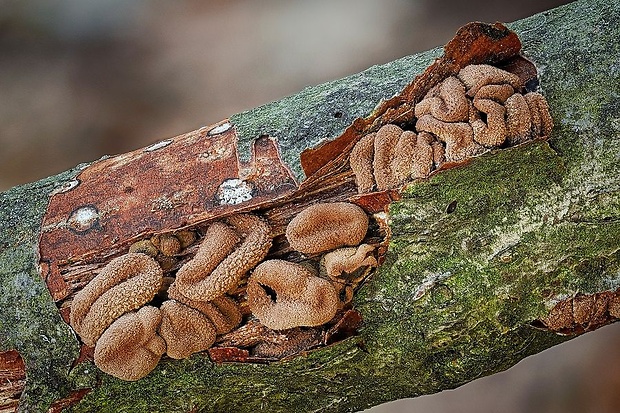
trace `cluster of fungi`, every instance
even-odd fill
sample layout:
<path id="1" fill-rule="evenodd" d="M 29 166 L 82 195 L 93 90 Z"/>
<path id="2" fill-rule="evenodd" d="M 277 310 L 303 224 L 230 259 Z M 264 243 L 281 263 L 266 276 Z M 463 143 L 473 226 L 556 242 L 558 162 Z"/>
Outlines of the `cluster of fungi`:
<path id="1" fill-rule="evenodd" d="M 368 231 L 369 218 L 363 209 L 349 202 L 315 203 L 302 211 L 286 226 L 286 237 L 293 252 L 308 258 L 299 263 L 280 259 L 265 259 L 272 244 L 271 229 L 265 219 L 251 214 L 238 214 L 211 223 L 206 229 L 193 257 L 178 268 L 172 278 L 170 260 L 195 243 L 198 235 L 191 231 L 159 235 L 134 243 L 127 253 L 111 260 L 74 298 L 71 305 L 70 323 L 87 346 L 94 346 L 94 362 L 102 370 L 123 380 L 138 380 L 154 369 L 163 354 L 177 360 L 210 348 L 219 337 L 239 345 L 252 346 L 257 354 L 275 357 L 297 347 L 302 348 L 318 331 L 304 328 L 326 325 L 351 301 L 353 290 L 369 269 L 377 265 L 372 246 L 362 243 Z M 285 336 L 267 334 L 267 330 L 286 330 Z M 231 335 L 225 335 L 238 327 L 245 318 L 244 326 Z M 264 338 L 257 340 L 257 328 Z"/>
<path id="2" fill-rule="evenodd" d="M 267 211 L 256 209 L 228 214 L 186 229 L 152 235 L 133 243 L 123 254 L 109 261 L 71 301 L 70 323 L 85 345 L 94 348 L 94 362 L 102 370 L 123 380 L 138 380 L 153 370 L 163 355 L 177 360 L 216 347 L 241 348 L 259 359 L 278 360 L 330 342 L 324 336 L 351 311 L 354 294 L 380 262 L 389 238 L 379 219 L 352 194 L 334 194 L 320 198 L 307 197 L 279 207 L 292 209 L 292 215 L 274 225 Z M 510 147 L 549 135 L 553 125 L 546 101 L 542 95 L 525 87 L 527 78 L 488 64 L 468 64 L 436 81 L 410 102 L 406 117 L 395 117 L 372 123 L 343 150 L 345 170 L 359 194 L 397 190 L 416 180 L 428 178 L 432 173 L 494 149 Z"/>
<path id="3" fill-rule="evenodd" d="M 525 86 L 519 76 L 488 64 L 467 65 L 454 76 L 450 76 L 432 88 L 415 107 L 415 122 L 410 131 L 393 124 L 386 124 L 378 130 L 363 137 L 353 148 L 350 159 L 350 165 L 355 175 L 359 193 L 397 188 L 415 179 L 424 178 L 447 162 L 459 162 L 493 149 L 513 146 L 550 134 L 553 124 L 545 98 L 538 92 L 525 93 Z"/>

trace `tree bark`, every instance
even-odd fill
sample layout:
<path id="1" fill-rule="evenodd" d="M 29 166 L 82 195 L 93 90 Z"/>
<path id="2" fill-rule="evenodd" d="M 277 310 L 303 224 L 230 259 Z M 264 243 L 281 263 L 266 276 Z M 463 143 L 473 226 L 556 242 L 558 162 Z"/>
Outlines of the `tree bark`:
<path id="1" fill-rule="evenodd" d="M 564 325 L 563 335 L 547 330 L 540 322 L 559 301 L 573 305 L 572 297 L 592 296 L 611 301 L 620 285 L 620 76 L 617 59 L 620 54 L 620 5 L 614 1 L 592 0 L 576 2 L 509 25 L 522 40 L 525 55 L 539 67 L 542 88 L 556 123 L 550 141 L 539 141 L 478 157 L 462 167 L 450 169 L 409 187 L 389 208 L 391 239 L 383 264 L 355 297 L 354 307 L 363 315 L 364 324 L 358 335 L 291 360 L 268 364 L 233 363 L 215 364 L 203 353 L 184 360 L 163 360 L 149 376 L 136 382 L 124 382 L 102 373 L 90 361 L 74 365 L 80 350 L 76 336 L 62 318 L 39 272 L 39 235 L 51 194 L 76 177 L 85 166 L 0 194 L 0 352 L 0 405 L 10 412 L 17 402 L 8 395 L 21 392 L 20 411 L 59 410 L 75 401 L 69 411 L 259 411 L 355 411 L 392 400 L 437 392 L 506 369 L 525 357 L 615 319 L 605 308 L 598 319 Z M 348 78 L 305 89 L 297 95 L 230 117 L 238 132 L 241 160 L 250 160 L 251 144 L 259 135 L 278 137 L 281 156 L 298 180 L 304 179 L 299 156 L 304 149 L 316 147 L 324 138 L 337 136 L 356 118 L 368 116 L 379 101 L 397 93 L 442 52 L 437 49 L 371 68 Z"/>

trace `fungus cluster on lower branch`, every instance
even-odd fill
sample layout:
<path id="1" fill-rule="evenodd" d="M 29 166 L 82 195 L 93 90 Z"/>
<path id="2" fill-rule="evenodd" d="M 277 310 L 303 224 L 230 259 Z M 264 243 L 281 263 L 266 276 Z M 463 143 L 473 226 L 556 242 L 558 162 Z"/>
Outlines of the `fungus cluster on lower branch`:
<path id="1" fill-rule="evenodd" d="M 362 137 L 352 149 L 349 160 L 350 166 L 355 175 L 358 192 L 363 193 L 397 188 L 418 178 L 425 178 L 445 162 L 459 162 L 493 149 L 513 146 L 550 134 L 553 124 L 545 98 L 538 92 L 526 92 L 524 84 L 517 75 L 487 64 L 466 65 L 456 75 L 448 77 L 429 90 L 415 106 L 415 121 L 411 130 L 405 130 L 396 124 L 386 124 L 376 131 Z"/>
<path id="2" fill-rule="evenodd" d="M 199 233 L 185 230 L 184 235 L 162 234 L 134 243 L 126 254 L 113 259 L 75 296 L 71 304 L 70 323 L 87 346 L 94 346 L 94 362 L 103 371 L 124 380 L 137 380 L 150 373 L 164 354 L 173 359 L 181 359 L 211 348 L 218 339 L 224 341 L 236 336 L 236 346 L 252 348 L 254 354 L 264 357 L 283 357 L 303 350 L 321 340 L 322 330 L 314 328 L 327 324 L 351 302 L 353 290 L 377 263 L 373 246 L 362 243 L 369 228 L 369 218 L 361 207 L 345 202 L 312 204 L 293 218 L 286 228 L 286 239 L 297 262 L 285 259 L 267 259 L 273 236 L 270 226 L 265 219 L 251 214 L 237 214 L 206 226 L 193 256 L 181 264 L 176 261 L 181 251 L 195 243 Z M 179 268 L 168 267 L 168 258 L 172 258 Z M 245 335 L 232 330 L 253 332 Z M 243 327 L 261 325 L 251 330 Z M 272 341 L 273 335 L 281 339 Z"/>

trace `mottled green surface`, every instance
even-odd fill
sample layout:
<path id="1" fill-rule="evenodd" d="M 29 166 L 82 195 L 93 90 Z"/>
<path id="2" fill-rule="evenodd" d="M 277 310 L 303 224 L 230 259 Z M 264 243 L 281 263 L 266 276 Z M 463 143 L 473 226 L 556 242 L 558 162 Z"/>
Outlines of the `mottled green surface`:
<path id="1" fill-rule="evenodd" d="M 14 188 L 0 195 L 0 285 L 2 290 L 0 296 L 0 351 L 15 349 L 22 355 L 27 366 L 27 388 L 21 399 L 21 410 L 25 412 L 42 411 L 42 407 L 48 405 L 54 400 L 66 394 L 70 387 L 67 376 L 70 367 L 78 352 L 78 344 L 72 331 L 62 320 L 38 271 L 38 251 L 37 247 L 40 224 L 47 205 L 49 193 L 76 174 L 73 172 L 68 172 L 34 183 Z"/>
<path id="2" fill-rule="evenodd" d="M 0 337 L 3 348 L 17 347 L 24 355 L 30 372 L 29 403 L 40 406 L 66 390 L 66 383 L 88 387 L 100 379 L 102 383 L 72 411 L 135 412 L 235 411 L 356 411 L 385 401 L 439 391 L 509 367 L 528 355 L 558 343 L 563 337 L 529 327 L 529 322 L 545 314 L 552 302 L 578 292 L 596 292 L 620 287 L 620 52 L 620 4 L 601 0 L 574 3 L 510 25 L 521 36 L 526 54 L 537 63 L 556 125 L 549 143 L 541 142 L 482 156 L 467 166 L 441 173 L 427 182 L 411 186 L 401 201 L 392 205 L 390 213 L 393 235 L 385 264 L 355 299 L 366 322 L 360 336 L 294 360 L 270 365 L 213 365 L 202 355 L 187 360 L 161 363 L 152 374 L 136 383 L 126 383 L 100 373 L 90 363 L 81 365 L 65 377 L 69 359 L 75 355 L 76 342 L 57 316 L 34 269 L 34 237 L 51 183 L 67 177 L 55 178 L 5 193 L 0 198 L 0 220 L 2 227 L 0 270 L 3 289 Z M 285 158 L 300 175 L 298 155 L 302 148 L 339 133 L 354 117 L 368 114 L 381 98 L 389 97 L 431 62 L 437 50 L 400 60 L 339 81 L 304 90 L 299 95 L 232 117 L 246 143 L 257 135 L 267 133 L 280 137 Z M 446 207 L 456 201 L 456 209 L 449 214 Z M 335 111 L 343 112 L 342 118 L 334 118 Z"/>

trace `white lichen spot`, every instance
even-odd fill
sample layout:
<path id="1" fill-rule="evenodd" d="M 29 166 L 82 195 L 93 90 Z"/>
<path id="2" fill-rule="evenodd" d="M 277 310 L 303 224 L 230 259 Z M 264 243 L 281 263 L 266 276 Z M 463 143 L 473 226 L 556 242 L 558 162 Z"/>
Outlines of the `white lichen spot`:
<path id="1" fill-rule="evenodd" d="M 251 184 L 245 181 L 238 179 L 228 179 L 221 184 L 218 190 L 218 198 L 221 205 L 235 205 L 252 199 L 253 188 Z"/>
<path id="2" fill-rule="evenodd" d="M 156 143 L 149 146 L 144 149 L 144 152 L 151 152 L 165 147 L 169 145 L 173 142 L 173 139 L 166 139 L 168 140 L 161 141 Z"/>
<path id="3" fill-rule="evenodd" d="M 79 233 L 85 232 L 89 230 L 98 225 L 99 215 L 98 209 L 91 205 L 87 205 L 76 209 L 70 215 L 67 221 L 67 224 L 69 228 Z"/>
<path id="4" fill-rule="evenodd" d="M 223 133 L 229 130 L 232 126 L 233 125 L 229 122 L 225 122 L 215 127 L 208 131 L 207 135 L 211 136 Z"/>
<path id="5" fill-rule="evenodd" d="M 75 179 L 65 183 L 58 188 L 52 192 L 52 195 L 63 193 L 65 193 L 77 187 L 80 183 L 79 179 Z"/>

